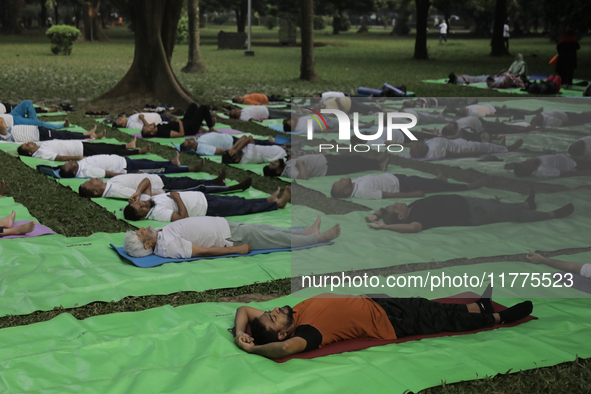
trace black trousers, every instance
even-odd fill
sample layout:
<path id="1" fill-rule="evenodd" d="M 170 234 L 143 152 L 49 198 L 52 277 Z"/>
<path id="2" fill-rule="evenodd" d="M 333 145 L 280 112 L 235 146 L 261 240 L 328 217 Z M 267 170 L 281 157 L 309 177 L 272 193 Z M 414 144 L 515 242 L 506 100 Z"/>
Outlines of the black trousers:
<path id="1" fill-rule="evenodd" d="M 524 133 L 527 129 L 523 127 L 513 125 L 509 125 L 502 122 L 498 122 L 488 121 L 481 119 L 480 120 L 485 131 L 492 135 L 501 134 L 515 134 Z"/>
<path id="2" fill-rule="evenodd" d="M 82 133 L 75 132 L 71 132 L 66 130 L 54 130 L 39 126 L 39 140 L 44 141 L 56 139 L 65 140 L 81 140 L 89 138 Z"/>
<path id="3" fill-rule="evenodd" d="M 276 202 L 268 202 L 266 198 L 250 199 L 246 199 L 242 197 L 234 196 L 216 196 L 205 194 L 208 205 L 206 216 L 219 216 L 223 217 L 232 216 L 245 215 L 271 211 L 279 209 Z"/>
<path id="4" fill-rule="evenodd" d="M 213 180 L 199 179 L 195 179 L 188 177 L 169 177 L 160 175 L 164 185 L 164 189 L 166 192 L 175 191 L 197 191 L 205 193 L 220 193 L 229 191 L 229 186 L 214 184 Z"/>
<path id="5" fill-rule="evenodd" d="M 325 155 L 327 162 L 327 171 L 326 176 L 337 175 L 343 175 L 372 170 L 379 170 L 379 162 L 375 159 L 368 158 L 357 155 L 348 155 L 344 156 L 338 155 Z"/>
<path id="6" fill-rule="evenodd" d="M 430 179 L 417 176 L 408 176 L 400 174 L 393 174 L 399 179 L 400 192 L 418 191 L 422 191 L 426 193 L 457 191 L 463 191 L 467 190 L 467 185 L 450 183 L 437 179 Z"/>
<path id="7" fill-rule="evenodd" d="M 265 146 L 280 145 L 280 144 L 269 142 L 271 141 L 266 140 L 254 139 L 254 144 L 257 145 Z M 240 139 L 232 136 L 233 141 L 233 145 Z"/>
<path id="8" fill-rule="evenodd" d="M 82 142 L 83 146 L 83 156 L 89 156 L 105 154 L 113 154 L 121 156 L 127 156 L 140 154 L 138 149 L 131 150 L 126 148 L 125 145 L 120 145 L 104 143 L 98 143 Z"/>
<path id="9" fill-rule="evenodd" d="M 570 126 L 584 125 L 585 124 L 591 122 L 591 112 L 578 113 L 572 112 L 566 112 L 566 113 L 568 117 L 568 121 L 567 125 Z"/>
<path id="10" fill-rule="evenodd" d="M 269 119 L 291 119 L 292 113 L 289 111 L 282 110 L 280 109 L 272 108 L 268 107 L 269 115 Z"/>
<path id="11" fill-rule="evenodd" d="M 166 162 L 160 161 L 155 161 L 147 159 L 130 159 L 125 156 L 126 164 L 126 168 L 128 173 L 137 173 L 141 171 L 145 173 L 180 173 L 189 172 L 189 168 L 186 166 L 178 166 L 174 165 L 171 161 Z"/>
<path id="12" fill-rule="evenodd" d="M 393 327 L 398 338 L 414 335 L 426 335 L 439 333 L 445 331 L 454 332 L 469 331 L 485 327 L 492 327 L 495 321 L 492 315 L 477 313 L 469 313 L 466 304 L 447 304 L 430 301 L 426 299 L 417 297 L 418 298 L 371 298 L 384 309 Z"/>
<path id="13" fill-rule="evenodd" d="M 351 100 L 351 104 L 350 113 L 352 113 L 356 112 L 360 114 L 365 114 L 381 112 L 383 111 L 380 108 L 375 105 L 370 105 L 364 104 L 359 102 L 359 100 Z"/>
<path id="14" fill-rule="evenodd" d="M 198 106 L 194 103 L 191 103 L 186 110 L 182 121 L 185 132 L 185 136 L 194 135 L 198 133 L 203 122 L 205 121 L 208 127 L 213 127 L 214 125 L 209 106 L 205 105 Z"/>

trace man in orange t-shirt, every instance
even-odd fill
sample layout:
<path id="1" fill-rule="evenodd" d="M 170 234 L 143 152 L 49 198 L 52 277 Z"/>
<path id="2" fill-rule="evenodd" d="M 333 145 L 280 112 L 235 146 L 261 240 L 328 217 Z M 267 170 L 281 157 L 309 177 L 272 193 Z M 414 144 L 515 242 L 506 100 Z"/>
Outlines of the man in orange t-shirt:
<path id="1" fill-rule="evenodd" d="M 248 105 L 269 105 L 269 99 L 266 95 L 258 93 L 254 93 L 241 96 L 235 96 L 232 100 L 234 103 Z"/>
<path id="2" fill-rule="evenodd" d="M 526 301 L 498 313 L 494 312 L 491 301 L 492 288 L 490 286 L 478 301 L 470 304 L 446 304 L 434 302 L 421 298 L 390 298 L 383 295 L 363 295 L 359 296 L 324 294 L 304 301 L 292 307 L 286 306 L 265 312 L 248 306 L 238 308 L 235 319 L 236 336 L 235 341 L 238 347 L 249 353 L 258 354 L 270 358 L 280 358 L 303 352 L 314 350 L 334 342 L 352 339 L 392 340 L 406 336 L 435 334 L 444 331 L 470 331 L 500 323 L 508 323 L 525 318 L 531 313 L 533 307 L 531 301 Z M 246 334 L 246 328 L 249 323 L 252 336 Z"/>

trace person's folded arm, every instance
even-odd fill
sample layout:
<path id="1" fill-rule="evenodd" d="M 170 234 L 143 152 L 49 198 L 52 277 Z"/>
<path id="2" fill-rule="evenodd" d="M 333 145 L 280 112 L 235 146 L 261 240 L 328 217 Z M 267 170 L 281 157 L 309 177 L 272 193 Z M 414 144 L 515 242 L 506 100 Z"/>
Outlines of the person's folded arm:
<path id="1" fill-rule="evenodd" d="M 144 126 L 148 126 L 151 124 L 147 122 L 144 115 L 142 114 L 141 114 L 137 117 L 142 121 L 143 125 Z"/>
<path id="2" fill-rule="evenodd" d="M 197 245 L 192 245 L 192 252 L 191 257 L 208 257 L 221 256 L 231 254 L 247 254 L 251 251 L 251 247 L 248 243 L 244 245 L 228 247 L 217 247 L 207 248 L 201 247 Z"/>
<path id="3" fill-rule="evenodd" d="M 300 337 L 293 337 L 284 341 L 274 342 L 268 344 L 257 346 L 252 342 L 247 342 L 237 338 L 235 341 L 238 347 L 249 353 L 261 355 L 265 357 L 273 359 L 287 357 L 304 351 L 307 345 L 307 341 Z"/>
<path id="4" fill-rule="evenodd" d="M 169 192 L 171 193 L 167 196 L 175 201 L 174 202 L 177 204 L 178 209 L 178 213 L 174 212 L 171 218 L 171 221 L 174 222 L 174 221 L 189 217 L 188 211 L 179 193 L 177 192 Z"/>
<path id="5" fill-rule="evenodd" d="M 118 175 L 123 175 L 123 173 L 116 173 L 109 171 L 105 171 L 105 176 L 106 178 L 110 178 L 114 177 Z"/>
<path id="6" fill-rule="evenodd" d="M 151 192 L 151 183 L 150 179 L 147 177 L 141 181 L 133 195 L 129 198 L 129 203 L 133 203 L 134 202 L 139 201 L 141 194 L 146 194 L 153 195 Z"/>
<path id="7" fill-rule="evenodd" d="M 305 166 L 302 160 L 298 160 L 296 161 L 296 165 L 297 167 L 299 172 L 297 177 L 296 178 L 296 179 L 307 180 L 309 179 L 309 175 Z"/>

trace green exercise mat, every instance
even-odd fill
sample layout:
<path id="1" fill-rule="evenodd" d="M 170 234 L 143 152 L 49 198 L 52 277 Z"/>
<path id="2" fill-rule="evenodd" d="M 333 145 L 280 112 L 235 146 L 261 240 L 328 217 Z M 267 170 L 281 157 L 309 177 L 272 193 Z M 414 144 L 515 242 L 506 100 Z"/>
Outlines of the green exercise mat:
<path id="1" fill-rule="evenodd" d="M 295 359 L 281 365 L 261 356 L 248 354 L 237 348 L 227 329 L 233 327 L 235 310 L 241 304 L 225 303 L 205 303 L 174 308 L 166 306 L 140 312 L 111 314 L 78 321 L 68 314 L 62 314 L 51 321 L 0 330 L 0 341 L 5 344 L 0 350 L 0 359 L 4 360 L 0 387 L 5 393 L 30 392 L 61 393 L 72 391 L 88 393 L 122 392 L 131 393 L 160 392 L 192 392 L 196 386 L 207 392 L 297 392 L 306 390 L 313 392 L 416 392 L 439 384 L 478 379 L 503 373 L 544 367 L 591 356 L 588 333 L 591 328 L 591 308 L 588 300 L 534 300 L 534 313 L 539 319 L 516 327 L 504 328 L 467 335 L 435 338 L 382 346 L 309 360 Z M 287 304 L 294 306 L 300 300 L 287 297 L 251 305 L 264 311 Z M 521 300 L 502 300 L 508 306 Z"/>
<path id="2" fill-rule="evenodd" d="M 225 100 L 221 100 L 224 102 L 240 108 L 244 108 L 254 106 L 252 105 L 234 103 L 231 99 L 227 99 Z M 268 105 L 263 105 L 270 108 L 282 108 L 286 107 L 287 104 L 266 104 Z"/>
<path id="3" fill-rule="evenodd" d="M 561 94 L 553 95 L 547 95 L 545 96 L 558 97 L 582 97 L 582 90 L 567 89 L 562 87 L 560 91 Z M 511 88 L 509 89 L 493 89 L 499 92 L 524 95 L 528 95 L 530 94 L 526 91 L 521 90 L 521 88 Z M 489 89 L 486 83 L 477 83 L 479 84 L 458 85 L 456 86 L 460 86 L 472 88 Z M 420 82 L 426 83 L 447 84 L 447 78 L 441 79 L 431 79 L 423 80 Z"/>

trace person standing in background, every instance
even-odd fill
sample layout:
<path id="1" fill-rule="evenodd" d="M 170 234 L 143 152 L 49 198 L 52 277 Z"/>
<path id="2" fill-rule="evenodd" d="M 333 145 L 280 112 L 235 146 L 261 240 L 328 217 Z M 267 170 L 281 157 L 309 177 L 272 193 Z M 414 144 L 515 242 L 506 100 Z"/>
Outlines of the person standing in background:
<path id="1" fill-rule="evenodd" d="M 568 28 L 564 36 L 560 40 L 557 45 L 558 59 L 556 66 L 556 73 L 561 77 L 563 85 L 572 85 L 574 75 L 574 71 L 577 67 L 577 52 L 580 48 L 580 46 L 572 28 Z"/>

